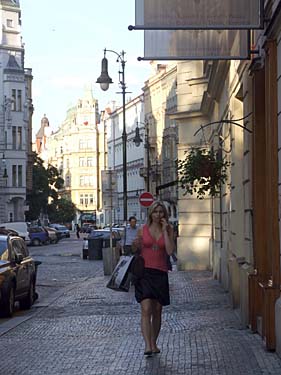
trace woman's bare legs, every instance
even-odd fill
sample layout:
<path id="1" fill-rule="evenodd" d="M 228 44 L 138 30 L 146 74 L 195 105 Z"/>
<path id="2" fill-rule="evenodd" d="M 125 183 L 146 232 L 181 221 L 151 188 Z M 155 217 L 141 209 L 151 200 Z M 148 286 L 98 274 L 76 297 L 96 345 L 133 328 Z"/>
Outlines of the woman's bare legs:
<path id="1" fill-rule="evenodd" d="M 151 330 L 151 350 L 154 352 L 158 352 L 159 350 L 157 346 L 157 341 L 161 327 L 162 306 L 157 300 L 152 300 L 152 311 Z"/>
<path id="2" fill-rule="evenodd" d="M 141 303 L 141 329 L 142 333 L 145 343 L 145 352 L 147 351 L 151 351 L 151 325 L 152 305 L 152 300 L 150 299 L 144 299 Z"/>
<path id="3" fill-rule="evenodd" d="M 158 301 L 150 299 L 146 299 L 141 302 L 141 329 L 142 333 L 145 343 L 145 351 L 153 351 L 157 352 L 158 350 L 156 342 L 160 331 L 161 325 L 161 321 L 162 307 Z"/>

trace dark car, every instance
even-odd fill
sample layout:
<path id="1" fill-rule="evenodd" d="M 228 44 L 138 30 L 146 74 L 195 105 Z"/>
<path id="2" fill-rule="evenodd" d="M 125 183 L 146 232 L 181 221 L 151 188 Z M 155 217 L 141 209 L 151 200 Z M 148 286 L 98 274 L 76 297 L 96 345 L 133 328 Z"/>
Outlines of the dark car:
<path id="1" fill-rule="evenodd" d="M 65 226 L 61 224 L 49 224 L 49 227 L 56 229 L 60 238 L 70 238 L 70 233 L 69 229 Z"/>
<path id="2" fill-rule="evenodd" d="M 35 291 L 36 281 L 36 263 L 34 259 L 30 257 L 29 252 L 24 240 L 20 237 L 13 234 L 3 234 L 3 231 L 0 231 L 0 315 L 3 317 L 9 317 L 13 315 L 15 301 L 19 301 L 21 309 L 29 309 L 35 301 L 37 295 Z"/>
<path id="3" fill-rule="evenodd" d="M 35 226 L 37 227 L 28 227 L 29 236 L 31 241 L 31 244 L 34 246 L 38 246 L 40 245 L 49 243 L 50 241 L 48 233 L 44 228 L 40 226 Z"/>
<path id="4" fill-rule="evenodd" d="M 108 229 L 93 229 L 90 234 L 88 234 L 87 238 L 84 238 L 82 249 L 82 258 L 87 260 L 88 256 L 88 247 L 89 249 L 88 239 L 101 240 L 102 240 L 102 243 L 103 247 L 109 247 L 110 245 L 110 230 Z M 112 230 L 113 247 L 114 246 L 121 240 L 121 236 L 119 232 L 115 230 Z M 101 244 L 99 243 L 101 242 L 97 241 L 97 245 Z"/>

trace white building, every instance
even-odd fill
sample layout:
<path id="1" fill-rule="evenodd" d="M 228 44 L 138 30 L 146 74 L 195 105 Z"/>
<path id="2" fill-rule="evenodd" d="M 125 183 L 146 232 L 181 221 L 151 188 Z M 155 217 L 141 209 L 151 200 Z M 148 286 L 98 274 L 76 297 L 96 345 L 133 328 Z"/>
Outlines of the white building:
<path id="1" fill-rule="evenodd" d="M 146 215 L 146 209 L 141 207 L 139 201 L 139 196 L 145 190 L 144 179 L 140 176 L 139 171 L 144 165 L 144 122 L 143 95 L 140 95 L 126 103 L 125 110 L 127 140 L 126 144 L 127 152 L 127 219 L 131 216 L 136 216 L 139 222 L 144 222 Z M 123 125 L 123 107 L 116 108 L 113 103 L 111 108 L 107 108 L 102 117 L 102 121 L 107 133 L 108 161 L 108 169 L 115 170 L 117 174 L 117 194 L 116 201 L 114 205 L 112 213 L 113 217 L 113 223 L 119 224 L 123 223 L 123 171 L 123 145 L 122 141 Z M 137 127 L 139 127 L 140 135 L 143 141 L 138 147 L 133 140 L 135 136 Z M 109 212 L 106 212 L 106 218 L 105 223 L 109 224 Z"/>
<path id="2" fill-rule="evenodd" d="M 4 0 L 0 2 L 0 17 L 1 21 L 0 40 L 0 80 L 2 84 L 0 91 L 0 193 L 0 222 L 13 221 L 20 221 L 26 219 L 24 214 L 28 209 L 26 202 L 26 196 L 27 188 L 31 188 L 31 167 L 28 163 L 31 150 L 31 118 L 33 109 L 31 95 L 31 83 L 32 79 L 31 70 L 24 68 L 24 48 L 21 35 L 21 14 L 19 0 L 10 1 Z"/>

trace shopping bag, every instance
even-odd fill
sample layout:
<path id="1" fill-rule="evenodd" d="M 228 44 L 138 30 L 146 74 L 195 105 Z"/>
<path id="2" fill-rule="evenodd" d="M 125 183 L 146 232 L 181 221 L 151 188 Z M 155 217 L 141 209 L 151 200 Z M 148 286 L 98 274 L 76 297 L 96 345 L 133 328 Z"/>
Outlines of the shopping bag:
<path id="1" fill-rule="evenodd" d="M 130 288 L 132 275 L 130 271 L 130 267 L 133 261 L 134 257 L 135 256 L 121 256 L 119 261 L 114 270 L 111 276 L 109 281 L 106 286 L 107 287 L 116 291 L 119 291 L 128 292 Z"/>

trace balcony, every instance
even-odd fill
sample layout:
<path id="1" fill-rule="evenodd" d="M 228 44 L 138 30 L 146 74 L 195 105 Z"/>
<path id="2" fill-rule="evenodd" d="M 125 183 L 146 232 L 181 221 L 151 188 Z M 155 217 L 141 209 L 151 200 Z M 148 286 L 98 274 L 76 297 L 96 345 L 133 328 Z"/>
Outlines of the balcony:
<path id="1" fill-rule="evenodd" d="M 139 169 L 139 173 L 140 177 L 146 178 L 147 176 L 147 168 L 146 167 L 142 167 Z"/>

